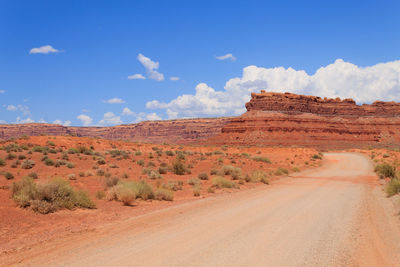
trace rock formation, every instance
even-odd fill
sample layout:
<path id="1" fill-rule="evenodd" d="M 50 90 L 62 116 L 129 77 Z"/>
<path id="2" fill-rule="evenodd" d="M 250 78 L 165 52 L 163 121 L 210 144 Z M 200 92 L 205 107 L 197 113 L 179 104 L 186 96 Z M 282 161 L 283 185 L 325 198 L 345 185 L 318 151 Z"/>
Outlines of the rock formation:
<path id="1" fill-rule="evenodd" d="M 222 144 L 249 145 L 278 145 L 315 146 L 333 148 L 380 146 L 391 146 L 400 145 L 400 103 L 376 101 L 372 104 L 357 105 L 353 99 L 331 99 L 287 93 L 274 93 L 262 91 L 259 93 L 253 93 L 250 100 L 246 105 L 247 112 L 241 116 L 235 118 L 223 127 L 220 135 L 210 138 L 207 143 Z"/>
<path id="2" fill-rule="evenodd" d="M 212 137 L 221 133 L 222 126 L 229 122 L 232 118 L 225 117 L 223 118 L 182 119 L 178 120 L 152 121 L 147 121 L 134 124 L 121 125 L 110 127 L 67 127 L 59 125 L 35 123 L 29 124 L 14 124 L 0 125 L 0 139 L 16 138 L 21 136 L 56 135 L 72 135 L 88 137 L 97 137 L 115 140 L 125 140 L 146 142 L 159 143 L 167 142 L 168 143 L 191 143 Z"/>

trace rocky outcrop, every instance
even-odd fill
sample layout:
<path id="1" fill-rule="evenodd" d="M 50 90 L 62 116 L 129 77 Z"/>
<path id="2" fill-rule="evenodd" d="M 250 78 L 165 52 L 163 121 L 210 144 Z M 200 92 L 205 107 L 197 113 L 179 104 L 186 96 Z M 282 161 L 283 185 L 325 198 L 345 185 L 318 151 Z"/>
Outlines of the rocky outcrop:
<path id="1" fill-rule="evenodd" d="M 287 93 L 269 93 L 262 91 L 260 94 L 253 93 L 250 102 L 246 103 L 247 112 L 241 116 L 235 118 L 222 128 L 222 133 L 215 137 L 210 138 L 209 143 L 218 144 L 253 145 L 315 146 L 333 148 L 380 146 L 389 146 L 400 145 L 400 103 L 377 101 L 370 105 L 358 105 L 351 99 L 331 99 Z"/>
<path id="2" fill-rule="evenodd" d="M 158 143 L 166 142 L 169 143 L 191 143 L 212 137 L 221 133 L 221 128 L 233 118 L 225 117 L 223 118 L 182 119 L 178 120 L 152 121 L 147 121 L 134 124 L 121 125 L 110 127 L 68 127 L 52 124 L 42 124 L 38 123 L 28 124 L 14 124 L 0 125 L 0 139 L 4 139 L 15 138 L 23 136 L 54 135 L 73 135 L 85 137 L 96 137 L 114 140 L 125 140 Z"/>

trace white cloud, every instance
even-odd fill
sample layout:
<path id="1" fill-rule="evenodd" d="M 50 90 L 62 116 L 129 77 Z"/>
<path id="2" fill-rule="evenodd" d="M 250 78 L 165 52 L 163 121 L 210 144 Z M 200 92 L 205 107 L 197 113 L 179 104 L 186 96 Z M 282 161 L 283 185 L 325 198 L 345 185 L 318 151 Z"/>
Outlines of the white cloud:
<path id="1" fill-rule="evenodd" d="M 171 77 L 170 78 L 171 81 L 176 81 L 180 80 L 180 78 L 175 76 L 173 76 Z"/>
<path id="2" fill-rule="evenodd" d="M 121 104 L 126 102 L 122 99 L 118 98 L 113 98 L 111 99 L 106 100 L 102 101 L 105 103 L 114 104 Z"/>
<path id="3" fill-rule="evenodd" d="M 134 116 L 136 113 L 132 111 L 127 107 L 125 107 L 122 112 L 122 115 L 127 116 Z"/>
<path id="4" fill-rule="evenodd" d="M 61 51 L 54 48 L 50 45 L 46 45 L 38 48 L 32 48 L 29 53 L 32 54 L 43 54 L 56 53 L 61 52 Z"/>
<path id="5" fill-rule="evenodd" d="M 238 115 L 245 111 L 244 105 L 250 98 L 251 92 L 258 92 L 262 89 L 277 92 L 288 92 L 326 97 L 352 98 L 359 103 L 368 103 L 376 100 L 393 101 L 400 101 L 400 60 L 385 63 L 381 63 L 367 67 L 360 67 L 351 63 L 338 59 L 334 63 L 318 69 L 314 74 L 310 75 L 304 71 L 281 67 L 269 68 L 250 66 L 244 68 L 242 77 L 233 78 L 227 81 L 222 91 L 217 91 L 203 83 L 197 84 L 194 95 L 187 94 L 179 96 L 168 103 L 164 103 L 154 100 L 147 103 L 146 107 L 150 109 L 165 109 L 169 118 L 185 117 Z"/>
<path id="6" fill-rule="evenodd" d="M 92 118 L 87 115 L 83 114 L 79 114 L 81 115 L 77 116 L 77 119 L 81 121 L 84 126 L 88 126 L 92 124 L 93 120 Z"/>
<path id="7" fill-rule="evenodd" d="M 20 104 L 16 106 L 14 105 L 7 105 L 6 108 L 8 111 L 18 111 L 22 112 L 25 116 L 29 114 L 30 114 L 30 112 L 29 107 L 25 105 L 20 105 Z"/>
<path id="8" fill-rule="evenodd" d="M 147 114 L 146 117 L 147 120 L 161 120 L 162 118 L 155 113 L 149 113 L 151 114 Z"/>
<path id="9" fill-rule="evenodd" d="M 57 119 L 58 120 L 53 121 L 53 124 L 57 124 L 65 126 L 69 126 L 71 125 L 71 121 L 67 120 L 63 122 L 62 121 Z"/>
<path id="10" fill-rule="evenodd" d="M 19 109 L 14 105 L 9 105 L 5 108 L 9 111 L 16 111 Z"/>
<path id="11" fill-rule="evenodd" d="M 230 53 L 227 54 L 222 56 L 216 56 L 216 59 L 221 60 L 225 60 L 230 59 L 231 61 L 235 61 L 236 59 L 236 57 L 235 57 Z"/>
<path id="12" fill-rule="evenodd" d="M 5 90 L 0 90 L 0 94 L 4 94 L 5 92 Z"/>
<path id="13" fill-rule="evenodd" d="M 120 116 L 115 115 L 113 112 L 108 112 L 103 115 L 103 119 L 99 121 L 99 125 L 112 125 L 121 124 L 123 123 L 120 117 Z"/>
<path id="14" fill-rule="evenodd" d="M 129 76 L 128 75 L 128 79 L 132 80 L 133 79 L 142 79 L 143 80 L 147 78 L 145 77 L 141 74 L 134 74 Z"/>
<path id="15" fill-rule="evenodd" d="M 16 118 L 16 123 L 19 124 L 32 123 L 36 122 L 34 120 L 28 117 L 29 118 L 22 119 L 19 117 Z"/>
<path id="16" fill-rule="evenodd" d="M 157 70 L 159 67 L 159 62 L 152 61 L 150 58 L 144 56 L 143 54 L 139 53 L 137 58 L 145 68 L 146 69 L 146 73 L 148 77 L 148 78 L 160 81 L 164 80 L 164 76 L 163 74 L 158 72 Z"/>
<path id="17" fill-rule="evenodd" d="M 38 123 L 47 123 L 47 121 L 42 118 L 38 120 Z"/>
<path id="18" fill-rule="evenodd" d="M 4 120 L 0 120 L 0 124 L 5 124 L 8 123 Z"/>

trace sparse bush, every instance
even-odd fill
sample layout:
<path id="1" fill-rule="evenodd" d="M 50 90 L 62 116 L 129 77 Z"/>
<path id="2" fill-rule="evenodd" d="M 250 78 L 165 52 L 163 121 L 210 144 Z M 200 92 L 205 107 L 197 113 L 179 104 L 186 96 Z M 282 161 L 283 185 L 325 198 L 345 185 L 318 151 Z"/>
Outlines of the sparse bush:
<path id="1" fill-rule="evenodd" d="M 300 169 L 297 167 L 293 167 L 292 171 L 293 169 L 293 172 L 300 172 Z"/>
<path id="2" fill-rule="evenodd" d="M 30 177 L 34 179 L 37 179 L 38 177 L 37 173 L 35 172 L 31 172 L 33 173 L 28 174 L 28 177 Z"/>
<path id="3" fill-rule="evenodd" d="M 226 175 L 231 175 L 234 180 L 237 180 L 241 178 L 242 174 L 242 172 L 240 168 L 235 167 L 231 165 L 226 165 L 228 166 L 223 166 L 222 170 L 225 176 Z"/>
<path id="4" fill-rule="evenodd" d="M 144 164 L 144 160 L 138 160 L 137 163 L 139 166 L 144 166 L 145 162 Z"/>
<path id="5" fill-rule="evenodd" d="M 109 168 L 120 168 L 115 164 L 110 164 Z"/>
<path id="6" fill-rule="evenodd" d="M 96 198 L 99 199 L 103 199 L 105 196 L 105 192 L 103 191 L 97 191 L 96 194 Z"/>
<path id="7" fill-rule="evenodd" d="M 267 163 L 271 163 L 270 159 L 265 157 L 256 156 L 252 158 L 254 161 Z"/>
<path id="8" fill-rule="evenodd" d="M 314 154 L 314 156 L 313 154 L 311 158 L 315 160 L 316 159 L 322 159 L 322 156 L 318 154 Z"/>
<path id="9" fill-rule="evenodd" d="M 201 192 L 201 187 L 198 183 L 198 185 L 193 186 L 193 195 L 196 196 L 200 196 Z"/>
<path id="10" fill-rule="evenodd" d="M 6 162 L 1 158 L 0 159 L 0 167 L 6 166 Z"/>
<path id="11" fill-rule="evenodd" d="M 4 172 L 3 174 L 6 179 L 9 180 L 14 179 L 14 175 L 12 173 L 8 172 Z"/>
<path id="12" fill-rule="evenodd" d="M 118 184 L 119 182 L 119 178 L 117 177 L 106 177 L 104 181 L 105 186 L 108 187 L 112 187 Z"/>
<path id="13" fill-rule="evenodd" d="M 79 177 L 85 177 L 85 173 L 83 172 L 79 172 L 78 176 L 79 174 Z"/>
<path id="14" fill-rule="evenodd" d="M 99 169 L 96 171 L 96 175 L 100 176 L 104 176 L 105 175 L 105 171 L 103 169 Z"/>
<path id="15" fill-rule="evenodd" d="M 28 207 L 30 206 L 33 211 L 45 214 L 56 211 L 60 209 L 72 209 L 76 207 L 87 208 L 95 208 L 95 204 L 91 201 L 86 192 L 80 191 L 75 191 L 64 179 L 56 178 L 46 183 L 36 184 L 31 177 L 23 177 L 21 181 L 13 184 L 12 189 L 12 196 L 15 202 L 21 207 Z"/>
<path id="16" fill-rule="evenodd" d="M 24 155 L 18 155 L 18 160 L 22 160 L 26 159 L 26 156 Z"/>
<path id="17" fill-rule="evenodd" d="M 54 165 L 54 161 L 53 160 L 49 158 L 45 158 L 44 161 L 45 165 L 49 166 L 53 166 Z"/>
<path id="18" fill-rule="evenodd" d="M 381 179 L 386 178 L 394 178 L 395 176 L 395 171 L 396 173 L 395 167 L 387 163 L 377 164 L 374 170 L 379 176 Z"/>
<path id="19" fill-rule="evenodd" d="M 382 156 L 383 158 L 387 158 L 391 156 L 390 155 L 386 153 L 385 152 Z"/>
<path id="20" fill-rule="evenodd" d="M 188 180 L 188 184 L 191 185 L 197 185 L 201 184 L 201 180 L 197 178 L 192 178 Z"/>
<path id="21" fill-rule="evenodd" d="M 33 168 L 33 167 L 35 164 L 36 163 L 32 160 L 26 160 L 22 163 L 21 168 L 24 169 L 29 169 Z"/>
<path id="22" fill-rule="evenodd" d="M 217 175 L 218 174 L 218 170 L 216 169 L 212 169 L 210 172 L 211 175 Z"/>
<path id="23" fill-rule="evenodd" d="M 287 169 L 279 167 L 274 173 L 275 175 L 280 176 L 285 174 L 287 175 L 289 173 Z"/>
<path id="24" fill-rule="evenodd" d="M 153 170 L 152 169 L 148 171 L 147 174 L 150 179 L 162 179 L 162 175 L 158 172 L 159 171 Z"/>
<path id="25" fill-rule="evenodd" d="M 160 187 L 159 189 L 158 187 L 154 194 L 155 199 L 160 200 L 172 201 L 174 196 L 173 195 L 173 191 L 163 188 Z"/>
<path id="26" fill-rule="evenodd" d="M 221 176 L 217 176 L 212 179 L 212 185 L 217 188 L 232 188 L 236 187 L 236 184 L 234 182 L 230 181 L 225 178 Z"/>
<path id="27" fill-rule="evenodd" d="M 68 162 L 66 166 L 71 169 L 75 167 L 75 165 L 73 163 L 69 162 L 69 164 Z"/>
<path id="28" fill-rule="evenodd" d="M 102 165 L 106 164 L 106 163 L 105 159 L 102 158 L 98 160 L 97 163 L 98 165 Z"/>
<path id="29" fill-rule="evenodd" d="M 16 155 L 12 153 L 8 153 L 6 157 L 6 160 L 12 160 L 16 158 L 17 156 Z"/>
<path id="30" fill-rule="evenodd" d="M 184 175 L 187 171 L 186 167 L 185 166 L 182 162 L 183 161 L 177 160 L 175 160 L 172 165 L 172 170 L 174 174 L 179 175 Z"/>
<path id="31" fill-rule="evenodd" d="M 76 175 L 74 174 L 68 174 L 67 177 L 69 180 L 76 180 Z"/>
<path id="32" fill-rule="evenodd" d="M 168 168 L 166 167 L 159 167 L 158 170 L 159 173 L 162 174 L 166 174 L 168 170 Z"/>
<path id="33" fill-rule="evenodd" d="M 168 156 L 174 156 L 174 152 L 169 150 L 168 150 L 164 152 L 166 153 L 165 154 Z"/>
<path id="34" fill-rule="evenodd" d="M 172 181 L 168 181 L 167 184 L 164 184 L 163 187 L 173 191 L 183 190 L 182 189 L 183 182 L 182 181 L 178 181 L 170 180 Z"/>
<path id="35" fill-rule="evenodd" d="M 138 151 L 135 152 L 135 155 L 138 156 L 142 155 L 142 152 L 138 150 Z"/>
<path id="36" fill-rule="evenodd" d="M 209 178 L 207 173 L 200 173 L 199 175 L 198 173 L 198 178 L 201 180 L 208 180 Z"/>
<path id="37" fill-rule="evenodd" d="M 258 170 L 256 170 L 252 172 L 250 176 L 246 176 L 246 181 L 249 182 L 261 182 L 265 184 L 269 184 L 268 177 L 267 179 L 267 175 L 264 171 Z"/>
<path id="38" fill-rule="evenodd" d="M 387 183 L 385 190 L 387 194 L 388 197 L 390 197 L 396 194 L 400 193 L 400 180 L 396 178 L 392 179 Z"/>

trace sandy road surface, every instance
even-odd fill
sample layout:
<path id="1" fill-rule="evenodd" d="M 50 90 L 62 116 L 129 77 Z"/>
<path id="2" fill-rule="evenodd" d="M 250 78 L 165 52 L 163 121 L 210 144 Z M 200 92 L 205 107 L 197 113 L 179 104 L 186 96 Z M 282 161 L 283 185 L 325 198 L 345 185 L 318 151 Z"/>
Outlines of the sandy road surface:
<path id="1" fill-rule="evenodd" d="M 306 173 L 302 173 L 296 177 L 283 179 L 269 186 L 263 186 L 235 193 L 222 195 L 188 203 L 127 220 L 88 234 L 43 245 L 21 255 L 10 256 L 3 263 L 13 263 L 30 266 L 400 266 L 400 238 L 398 220 L 391 205 L 390 200 L 386 199 L 377 183 L 368 159 L 361 155 L 347 153 L 333 154 L 326 154 L 324 168 Z"/>

